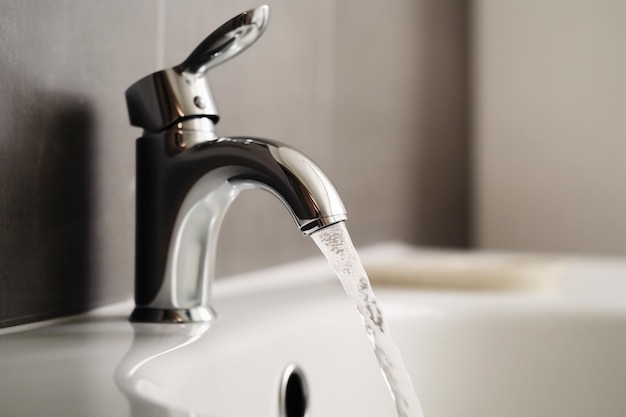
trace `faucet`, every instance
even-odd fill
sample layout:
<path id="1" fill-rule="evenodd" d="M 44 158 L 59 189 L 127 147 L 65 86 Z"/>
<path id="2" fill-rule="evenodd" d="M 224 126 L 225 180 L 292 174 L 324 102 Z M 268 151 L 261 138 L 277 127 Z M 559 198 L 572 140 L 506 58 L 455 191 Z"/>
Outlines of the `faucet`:
<path id="1" fill-rule="evenodd" d="M 208 322 L 215 317 L 210 300 L 218 235 L 221 223 L 230 205 L 242 190 L 261 188 L 270 192 L 283 202 L 304 235 L 309 235 L 322 228 L 347 219 L 346 210 L 336 190 L 322 171 L 304 155 L 290 147 L 275 141 L 249 137 L 220 137 L 215 132 L 215 124 L 220 120 L 207 77 L 207 71 L 245 50 L 261 36 L 269 22 L 269 7 L 264 5 L 237 15 L 212 33 L 180 65 L 148 75 L 135 83 L 125 92 L 131 124 L 144 129 L 143 135 L 136 141 L 136 206 L 135 307 L 130 321 L 163 323 Z"/>

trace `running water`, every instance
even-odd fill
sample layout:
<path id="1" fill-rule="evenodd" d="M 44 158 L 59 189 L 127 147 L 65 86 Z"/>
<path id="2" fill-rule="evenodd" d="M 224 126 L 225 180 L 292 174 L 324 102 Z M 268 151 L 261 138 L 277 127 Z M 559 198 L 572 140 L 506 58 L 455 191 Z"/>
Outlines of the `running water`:
<path id="1" fill-rule="evenodd" d="M 366 273 L 362 265 L 343 221 L 319 230 L 310 236 L 327 258 L 331 267 L 339 278 L 345 290 L 354 303 L 360 315 L 395 404 L 398 417 L 423 417 L 421 406 L 414 392 L 412 384 L 397 347 L 390 336 L 389 330 L 372 290 Z"/>

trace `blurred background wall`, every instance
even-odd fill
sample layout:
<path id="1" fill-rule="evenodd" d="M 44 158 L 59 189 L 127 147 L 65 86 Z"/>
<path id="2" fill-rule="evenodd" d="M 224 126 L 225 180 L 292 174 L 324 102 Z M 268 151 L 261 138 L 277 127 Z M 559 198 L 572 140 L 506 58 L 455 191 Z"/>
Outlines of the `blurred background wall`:
<path id="1" fill-rule="evenodd" d="M 615 0 L 588 0 L 510 1 L 476 0 L 473 7 L 473 46 L 472 51 L 474 182 L 474 240 L 479 247 L 519 250 L 626 255 L 626 54 L 626 2 Z"/>
<path id="2" fill-rule="evenodd" d="M 265 35 L 247 52 L 211 72 L 210 77 L 222 118 L 217 131 L 224 135 L 252 135 L 280 140 L 302 150 L 325 170 L 340 192 L 349 211 L 349 228 L 357 246 L 392 240 L 427 246 L 565 251 L 624 254 L 624 187 L 620 183 L 624 145 L 624 66 L 624 7 L 620 1 L 533 1 L 524 3 L 478 0 L 308 1 L 270 0 L 271 23 Z M 235 14 L 259 4 L 251 1 L 197 0 L 60 0 L 55 2 L 6 0 L 0 3 L 0 119 L 4 128 L 0 137 L 0 327 L 68 314 L 132 296 L 134 241 L 134 140 L 142 133 L 128 124 L 123 90 L 145 74 L 179 63 L 207 34 Z M 220 277 L 318 254 L 311 240 L 302 237 L 283 206 L 273 196 L 260 191 L 244 193 L 229 212 L 221 236 L 217 267 Z"/>

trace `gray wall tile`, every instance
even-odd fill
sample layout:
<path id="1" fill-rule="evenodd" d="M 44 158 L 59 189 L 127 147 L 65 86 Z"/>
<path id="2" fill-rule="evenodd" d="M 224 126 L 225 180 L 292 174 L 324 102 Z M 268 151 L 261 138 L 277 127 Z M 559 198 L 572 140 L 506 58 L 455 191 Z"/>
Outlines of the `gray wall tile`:
<path id="1" fill-rule="evenodd" d="M 0 46 L 2 53 L 0 64 L 0 120 L 4 129 L 0 139 L 0 312 L 0 326 L 76 312 L 98 303 L 127 296 L 132 285 L 133 171 L 133 132 L 128 126 L 124 105 L 123 90 L 137 75 L 147 70 L 145 63 L 155 61 L 154 27 L 155 9 L 150 1 L 137 2 L 115 1 L 65 1 L 55 3 L 31 1 L 4 1 L 0 7 Z"/>

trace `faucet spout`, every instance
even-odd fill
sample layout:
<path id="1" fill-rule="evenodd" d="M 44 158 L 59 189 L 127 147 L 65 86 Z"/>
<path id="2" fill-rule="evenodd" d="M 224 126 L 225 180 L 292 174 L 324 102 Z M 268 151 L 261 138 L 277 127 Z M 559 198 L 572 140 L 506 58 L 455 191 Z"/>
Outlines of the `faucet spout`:
<path id="1" fill-rule="evenodd" d="M 216 137 L 211 129 L 212 121 L 207 118 L 187 120 L 165 131 L 146 135 L 137 140 L 137 224 L 136 247 L 136 307 L 131 317 L 132 321 L 167 322 L 196 322 L 209 320 L 215 315 L 210 305 L 210 290 L 214 272 L 215 254 L 220 226 L 228 208 L 242 190 L 264 188 L 283 202 L 303 234 L 308 235 L 319 229 L 346 219 L 346 211 L 336 190 L 323 172 L 310 160 L 294 149 L 274 141 L 244 137 Z"/>

